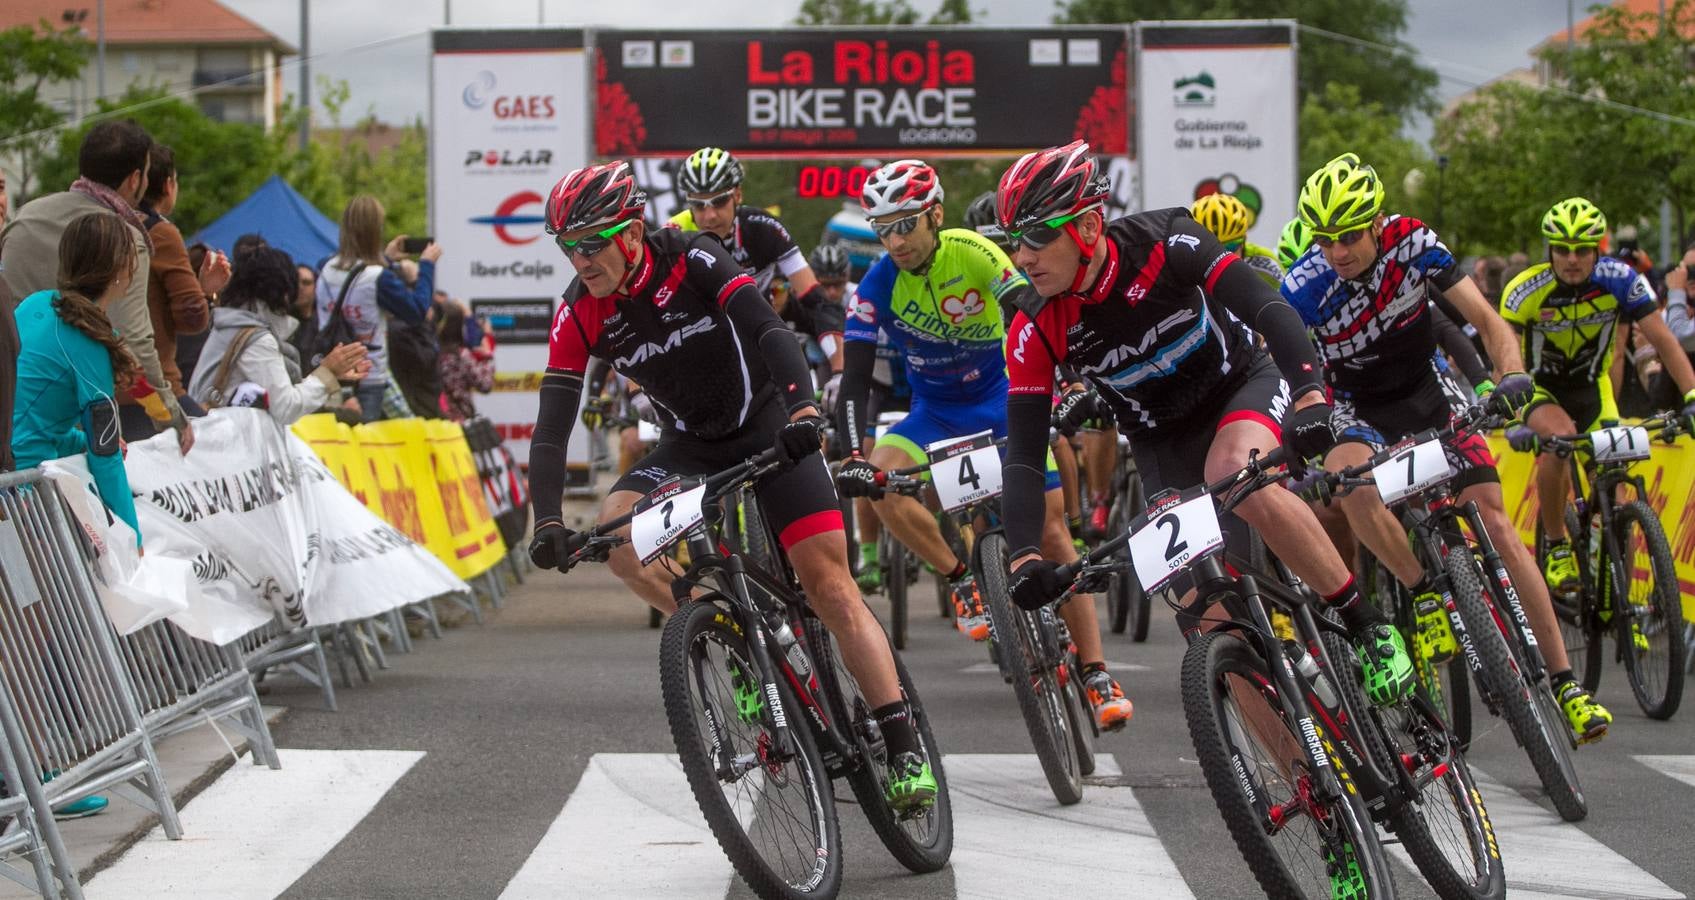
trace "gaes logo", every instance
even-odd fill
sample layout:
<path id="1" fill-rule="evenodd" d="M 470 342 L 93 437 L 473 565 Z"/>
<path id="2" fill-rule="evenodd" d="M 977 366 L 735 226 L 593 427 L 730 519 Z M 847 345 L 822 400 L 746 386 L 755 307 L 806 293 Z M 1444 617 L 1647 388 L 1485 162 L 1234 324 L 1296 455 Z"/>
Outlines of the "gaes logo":
<path id="1" fill-rule="evenodd" d="M 1173 103 L 1179 107 L 1213 107 L 1216 99 L 1216 87 L 1214 79 L 1209 72 L 1203 70 L 1196 75 L 1177 79 L 1173 86 Z"/>
<path id="2" fill-rule="evenodd" d="M 475 110 L 482 109 L 487 103 L 496 84 L 496 77 L 492 71 L 485 70 L 478 72 L 471 83 L 467 84 L 462 92 L 462 99 L 466 107 Z"/>
<path id="3" fill-rule="evenodd" d="M 556 112 L 554 98 L 552 94 L 512 95 L 500 95 L 496 93 L 497 79 L 493 71 L 483 70 L 462 90 L 462 100 L 467 108 L 479 111 L 489 106 L 497 120 L 526 119 L 530 120 L 553 119 Z"/>
<path id="4" fill-rule="evenodd" d="M 539 238 L 540 234 L 531 234 L 525 237 L 515 237 L 508 230 L 509 226 L 526 225 L 542 225 L 546 217 L 536 214 L 518 214 L 518 210 L 533 204 L 541 204 L 544 200 L 537 192 L 525 190 L 511 195 L 498 205 L 493 215 L 472 217 L 469 221 L 474 224 L 492 226 L 496 237 L 507 245 L 520 246 L 533 242 Z"/>
<path id="5" fill-rule="evenodd" d="M 946 297 L 942 302 L 941 307 L 943 312 L 948 315 L 954 325 L 959 325 L 967 318 L 980 312 L 986 308 L 986 304 L 978 291 L 974 289 L 968 291 L 963 297 L 952 295 Z"/>

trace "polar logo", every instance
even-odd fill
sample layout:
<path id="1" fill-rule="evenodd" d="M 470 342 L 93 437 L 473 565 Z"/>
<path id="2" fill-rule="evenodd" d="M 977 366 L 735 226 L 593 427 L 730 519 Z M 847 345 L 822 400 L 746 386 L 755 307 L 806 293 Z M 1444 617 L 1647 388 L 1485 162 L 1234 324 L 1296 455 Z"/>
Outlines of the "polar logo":
<path id="1" fill-rule="evenodd" d="M 941 309 L 951 320 L 953 325 L 959 325 L 967 318 L 983 311 L 987 307 L 985 302 L 977 290 L 970 290 L 963 296 L 949 296 L 944 299 L 941 305 Z"/>
<path id="2" fill-rule="evenodd" d="M 478 73 L 472 82 L 466 85 L 462 92 L 462 99 L 466 107 L 475 110 L 481 110 L 488 102 L 491 94 L 496 85 L 496 77 L 492 71 L 484 70 Z"/>
<path id="3" fill-rule="evenodd" d="M 875 308 L 873 303 L 856 297 L 851 306 L 851 314 L 857 320 L 869 324 L 875 322 Z"/>

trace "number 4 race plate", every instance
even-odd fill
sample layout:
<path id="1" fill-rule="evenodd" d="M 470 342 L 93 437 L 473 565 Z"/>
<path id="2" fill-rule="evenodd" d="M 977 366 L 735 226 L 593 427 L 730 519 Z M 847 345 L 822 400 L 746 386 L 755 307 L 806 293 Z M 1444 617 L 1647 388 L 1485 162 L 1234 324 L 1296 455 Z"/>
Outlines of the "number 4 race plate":
<path id="1" fill-rule="evenodd" d="M 1387 505 L 1445 481 L 1453 474 L 1440 441 L 1430 440 L 1397 450 L 1391 458 L 1372 469 L 1372 475 L 1383 503 Z"/>
<path id="2" fill-rule="evenodd" d="M 642 507 L 635 515 L 631 523 L 631 541 L 633 548 L 645 565 L 661 554 L 687 530 L 702 521 L 702 502 L 707 489 L 703 484 L 686 490 L 678 483 L 662 486 L 641 501 Z"/>
<path id="3" fill-rule="evenodd" d="M 1002 489 L 1001 459 L 990 430 L 964 438 L 933 443 L 925 448 L 930 458 L 932 482 L 943 507 L 950 512 L 1000 494 Z"/>
<path id="4" fill-rule="evenodd" d="M 1222 545 L 1224 541 L 1212 495 L 1201 492 L 1187 499 L 1177 498 L 1149 508 L 1131 523 L 1131 534 L 1128 544 L 1136 573 L 1145 590 L 1151 594 L 1193 562 Z"/>

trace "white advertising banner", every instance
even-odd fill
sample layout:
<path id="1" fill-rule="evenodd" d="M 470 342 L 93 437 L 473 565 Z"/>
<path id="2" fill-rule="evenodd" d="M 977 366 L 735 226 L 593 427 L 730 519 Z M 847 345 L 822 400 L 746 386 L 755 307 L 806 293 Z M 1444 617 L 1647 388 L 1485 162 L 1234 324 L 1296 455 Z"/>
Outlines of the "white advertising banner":
<path id="1" fill-rule="evenodd" d="M 118 629 L 127 632 L 163 616 L 198 638 L 223 645 L 277 617 L 290 626 L 323 625 L 371 617 L 399 606 L 470 589 L 425 549 L 376 516 L 336 480 L 307 445 L 257 409 L 221 409 L 195 422 L 195 445 L 187 458 L 178 452 L 173 431 L 128 446 L 125 467 L 136 502 L 145 555 L 136 558 L 133 531 L 113 522 L 88 485 L 87 469 L 79 456 L 49 463 L 47 468 L 98 547 L 101 600 Z"/>
<path id="2" fill-rule="evenodd" d="M 1250 23 L 1144 23 L 1137 25 L 1137 127 L 1143 209 L 1190 205 L 1200 196 L 1218 191 L 1235 195 L 1257 214 L 1248 240 L 1273 248 L 1284 225 L 1294 215 L 1298 184 L 1297 159 L 1296 52 L 1293 23 Z"/>
<path id="3" fill-rule="evenodd" d="M 474 30 L 446 29 L 433 32 L 430 203 L 433 233 L 444 252 L 437 269 L 438 286 L 488 318 L 497 341 L 495 393 L 475 397 L 478 410 L 489 418 L 520 461 L 526 461 L 537 408 L 536 388 L 547 359 L 547 326 L 558 298 L 571 279 L 572 268 L 543 230 L 545 198 L 556 180 L 587 161 L 590 92 L 584 34 L 580 29 Z M 573 459 L 587 460 L 587 444 L 573 440 Z"/>

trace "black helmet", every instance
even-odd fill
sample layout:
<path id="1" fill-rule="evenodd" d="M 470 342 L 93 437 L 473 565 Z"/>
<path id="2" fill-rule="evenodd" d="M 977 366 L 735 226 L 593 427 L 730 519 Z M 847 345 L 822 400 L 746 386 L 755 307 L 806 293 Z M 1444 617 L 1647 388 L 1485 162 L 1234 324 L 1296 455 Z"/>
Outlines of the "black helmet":
<path id="1" fill-rule="evenodd" d="M 996 192 L 991 190 L 983 193 L 976 197 L 967 208 L 963 217 L 964 227 L 983 233 L 985 226 L 996 226 Z"/>
<path id="2" fill-rule="evenodd" d="M 846 249 L 838 244 L 825 244 L 816 247 L 808 261 L 815 276 L 820 280 L 831 279 L 845 279 L 849 277 L 850 267 L 850 260 Z"/>

